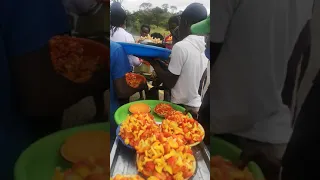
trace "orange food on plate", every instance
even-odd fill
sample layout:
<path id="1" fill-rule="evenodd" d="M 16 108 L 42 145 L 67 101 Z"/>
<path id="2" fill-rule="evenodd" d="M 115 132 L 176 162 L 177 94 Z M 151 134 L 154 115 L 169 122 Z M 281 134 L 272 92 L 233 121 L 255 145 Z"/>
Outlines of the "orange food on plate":
<path id="1" fill-rule="evenodd" d="M 172 111 L 166 114 L 168 115 L 164 116 L 166 117 L 164 118 L 172 121 L 181 122 L 186 121 L 184 120 L 190 118 L 189 115 L 186 115 L 181 112 L 182 111 L 176 111 L 174 110 Z"/>
<path id="2" fill-rule="evenodd" d="M 138 171 L 140 172 L 151 180 L 184 180 L 188 179 L 195 173 L 196 165 L 196 161 L 192 151 L 190 147 L 183 145 L 183 141 L 177 137 L 164 137 L 161 133 L 150 138 L 151 140 L 147 139 L 143 142 L 140 142 L 137 147 L 137 163 Z M 152 143 L 151 145 L 147 143 Z"/>
<path id="3" fill-rule="evenodd" d="M 133 88 L 138 88 L 140 84 L 145 83 L 146 83 L 146 80 L 144 76 L 138 74 L 132 73 L 126 73 L 125 76 L 126 81 L 129 86 Z"/>
<path id="4" fill-rule="evenodd" d="M 109 166 L 109 159 L 98 159 L 90 158 L 85 160 L 74 163 L 73 164 L 71 168 L 64 171 L 65 172 L 61 171 L 61 168 L 56 168 L 53 179 L 54 180 L 103 180 L 107 179 L 110 175 Z"/>
<path id="5" fill-rule="evenodd" d="M 150 178 L 149 176 L 147 180 L 158 180 L 160 179 L 154 176 L 150 176 Z"/>
<path id="6" fill-rule="evenodd" d="M 152 136 L 152 135 L 160 132 L 160 127 L 155 123 L 154 118 L 151 114 L 147 113 L 136 113 L 138 114 L 133 114 L 128 116 L 126 120 L 121 124 L 119 134 L 126 144 L 128 144 L 133 147 L 135 148 L 141 140 L 144 140 Z"/>
<path id="7" fill-rule="evenodd" d="M 154 112 L 160 116 L 164 117 L 168 115 L 174 110 L 170 104 L 164 103 L 159 103 L 159 105 L 158 103 L 154 109 Z"/>
<path id="8" fill-rule="evenodd" d="M 82 83 L 88 81 L 93 75 L 93 73 L 97 71 L 104 63 L 104 59 L 98 55 L 94 55 L 90 56 L 84 53 L 84 46 L 83 44 L 84 40 L 68 36 L 54 36 L 50 41 L 50 51 L 52 63 L 55 71 L 70 80 L 77 83 Z M 93 40 L 92 45 L 97 46 Z"/>
<path id="9" fill-rule="evenodd" d="M 100 159 L 109 159 L 109 155 L 110 154 L 106 153 L 110 151 L 110 144 L 105 142 L 109 142 L 110 136 L 111 135 L 107 132 L 103 131 L 84 131 L 75 134 L 67 138 L 62 146 L 60 150 L 62 156 L 67 160 L 74 163 L 82 161 L 91 157 L 93 158 Z"/>
<path id="10" fill-rule="evenodd" d="M 136 103 L 132 104 L 129 108 L 129 112 L 134 113 L 132 114 L 139 113 L 148 113 L 152 110 L 151 109 L 147 104 L 141 103 Z"/>
<path id="11" fill-rule="evenodd" d="M 199 143 L 203 140 L 204 136 L 204 130 L 202 126 L 195 120 L 189 116 L 178 113 L 174 114 L 172 114 L 165 119 L 163 121 L 161 125 L 161 130 L 165 137 L 169 137 L 173 135 L 180 136 L 184 141 L 187 145 L 189 145 L 193 146 Z"/>
<path id="12" fill-rule="evenodd" d="M 237 167 L 232 164 L 233 163 L 224 159 L 220 156 L 212 156 L 211 158 L 210 167 L 211 165 L 210 178 L 212 180 L 254 180 L 252 173 L 249 171 L 247 167 L 243 170 L 238 169 Z"/>
<path id="13" fill-rule="evenodd" d="M 117 175 L 113 178 L 111 179 L 113 180 L 144 180 L 141 176 L 137 175 Z"/>

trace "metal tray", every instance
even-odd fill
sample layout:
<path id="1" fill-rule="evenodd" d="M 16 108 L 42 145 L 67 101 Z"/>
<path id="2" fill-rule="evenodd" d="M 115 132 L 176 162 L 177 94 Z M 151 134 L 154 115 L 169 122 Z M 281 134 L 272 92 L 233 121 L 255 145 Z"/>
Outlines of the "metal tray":
<path id="1" fill-rule="evenodd" d="M 111 177 L 113 177 L 118 174 L 126 175 L 137 174 L 138 174 L 137 168 L 136 165 L 136 155 L 135 151 L 125 147 L 117 137 L 112 148 L 110 155 L 110 173 Z M 189 179 L 192 180 L 210 180 L 210 154 L 207 148 L 202 141 L 200 144 L 192 148 L 195 157 L 197 161 L 197 167 L 196 172 L 192 178 Z"/>

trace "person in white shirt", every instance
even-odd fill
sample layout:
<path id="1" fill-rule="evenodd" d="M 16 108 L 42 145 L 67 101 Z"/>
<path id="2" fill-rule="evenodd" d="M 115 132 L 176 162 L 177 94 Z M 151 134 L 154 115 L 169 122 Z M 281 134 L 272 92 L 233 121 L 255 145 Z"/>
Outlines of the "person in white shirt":
<path id="1" fill-rule="evenodd" d="M 177 104 L 183 105 L 188 110 L 194 113 L 197 113 L 201 104 L 201 97 L 198 91 L 199 89 L 201 79 L 207 67 L 209 59 L 204 54 L 206 44 L 204 36 L 191 35 L 190 26 L 207 18 L 207 10 L 202 4 L 196 3 L 192 3 L 185 9 L 181 15 L 181 22 L 177 32 L 172 32 L 179 38 L 180 42 L 177 42 L 173 47 L 170 62 L 168 66 L 168 71 L 165 70 L 160 66 L 159 61 L 151 60 L 150 63 L 156 71 L 157 75 L 167 88 L 171 89 L 171 102 Z"/>
<path id="2" fill-rule="evenodd" d="M 134 37 L 124 29 L 125 25 L 125 22 L 127 17 L 126 13 L 122 8 L 120 3 L 115 2 L 115 3 L 112 4 L 110 8 L 111 12 L 110 17 L 110 40 L 115 41 L 113 42 L 118 42 L 135 43 Z M 133 66 L 139 66 L 143 63 L 137 57 L 130 55 L 128 55 L 129 61 L 132 67 Z"/>
<path id="3" fill-rule="evenodd" d="M 211 41 L 214 43 L 223 43 L 221 50 L 211 72 L 211 85 L 210 118 L 211 132 L 230 141 L 243 149 L 258 149 L 264 152 L 269 157 L 275 157 L 280 160 L 285 150 L 287 144 L 292 133 L 290 109 L 282 102 L 281 94 L 286 75 L 287 63 L 299 34 L 310 16 L 308 9 L 312 7 L 310 0 L 232 0 L 213 0 L 211 6 Z"/>

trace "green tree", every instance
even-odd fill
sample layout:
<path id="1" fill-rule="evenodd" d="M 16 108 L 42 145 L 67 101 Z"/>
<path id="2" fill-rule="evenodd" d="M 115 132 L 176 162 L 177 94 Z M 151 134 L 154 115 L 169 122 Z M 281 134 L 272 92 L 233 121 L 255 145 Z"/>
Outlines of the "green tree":
<path id="1" fill-rule="evenodd" d="M 150 10 L 152 6 L 152 4 L 150 3 L 142 3 L 139 7 L 140 9 L 145 10 Z"/>
<path id="2" fill-rule="evenodd" d="M 167 32 L 168 26 L 168 19 L 172 16 L 174 15 L 177 10 L 177 6 L 171 6 L 168 4 L 164 4 L 160 7 L 153 7 L 152 9 L 152 4 L 150 3 L 142 3 L 140 6 L 138 11 L 132 12 L 127 12 L 127 30 L 133 34 L 139 34 L 141 25 L 143 24 L 147 24 L 151 26 L 151 28 L 158 32 L 163 33 L 169 33 Z"/>
<path id="3" fill-rule="evenodd" d="M 169 4 L 164 4 L 163 3 L 162 8 L 164 11 L 164 12 L 168 12 L 169 6 Z"/>
<path id="4" fill-rule="evenodd" d="M 156 7 L 152 9 L 151 12 L 153 16 L 152 23 L 153 24 L 157 26 L 159 26 L 162 19 L 163 18 L 164 10 L 158 7 Z"/>
<path id="5" fill-rule="evenodd" d="M 175 13 L 176 10 L 177 12 L 177 7 L 175 6 L 171 6 L 170 5 L 171 13 Z"/>

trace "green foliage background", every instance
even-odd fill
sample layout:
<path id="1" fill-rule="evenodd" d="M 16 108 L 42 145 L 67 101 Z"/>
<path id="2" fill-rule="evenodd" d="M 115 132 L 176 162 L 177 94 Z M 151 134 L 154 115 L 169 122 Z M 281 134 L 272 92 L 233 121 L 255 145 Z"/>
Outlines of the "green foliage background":
<path id="1" fill-rule="evenodd" d="M 151 27 L 151 33 L 158 32 L 156 33 L 160 33 L 163 35 L 169 35 L 168 26 L 168 21 L 170 17 L 181 12 L 177 12 L 177 7 L 175 6 L 171 6 L 168 4 L 164 4 L 160 7 L 155 7 L 150 3 L 142 3 L 139 10 L 134 12 L 131 12 L 127 11 L 128 18 L 127 19 L 126 26 L 128 31 L 134 35 L 139 35 L 141 25 L 146 24 L 150 25 Z"/>

